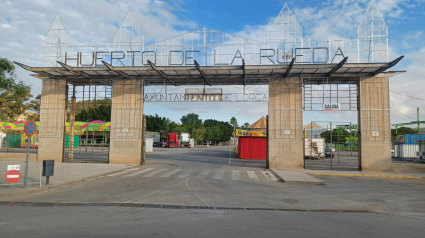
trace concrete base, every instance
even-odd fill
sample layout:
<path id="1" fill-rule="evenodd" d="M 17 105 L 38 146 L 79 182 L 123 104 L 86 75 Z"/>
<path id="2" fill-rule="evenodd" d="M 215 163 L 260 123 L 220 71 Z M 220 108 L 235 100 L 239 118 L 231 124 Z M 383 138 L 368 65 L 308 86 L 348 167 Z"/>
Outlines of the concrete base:
<path id="1" fill-rule="evenodd" d="M 276 169 L 271 169 L 272 172 L 281 179 L 284 183 L 293 184 L 305 184 L 322 185 L 326 183 L 310 175 L 304 170 L 294 170 L 282 169 L 284 170 Z"/>
<path id="2" fill-rule="evenodd" d="M 363 143 L 361 150 L 361 159 L 362 171 L 388 172 L 392 171 L 392 163 L 391 144 L 383 143 L 375 143 L 377 144 L 369 143 Z"/>
<path id="3" fill-rule="evenodd" d="M 269 141 L 269 160 L 270 168 L 283 169 L 301 169 L 304 167 L 303 148 L 303 142 L 291 142 Z"/>
<path id="4" fill-rule="evenodd" d="M 425 173 L 425 164 L 409 164 L 395 163 L 393 164 L 392 165 L 392 171 L 398 173 Z"/>
<path id="5" fill-rule="evenodd" d="M 64 145 L 63 138 L 43 138 L 43 139 L 39 141 L 39 147 L 38 152 L 40 161 L 45 160 L 54 160 L 56 164 L 57 163 L 63 162 L 62 161 L 64 149 Z"/>
<path id="6" fill-rule="evenodd" d="M 114 139 L 116 140 L 111 140 L 109 158 L 109 164 L 128 164 L 139 165 L 143 164 L 142 157 L 142 143 L 141 139 L 137 140 L 138 139 L 131 140 L 133 139 Z"/>

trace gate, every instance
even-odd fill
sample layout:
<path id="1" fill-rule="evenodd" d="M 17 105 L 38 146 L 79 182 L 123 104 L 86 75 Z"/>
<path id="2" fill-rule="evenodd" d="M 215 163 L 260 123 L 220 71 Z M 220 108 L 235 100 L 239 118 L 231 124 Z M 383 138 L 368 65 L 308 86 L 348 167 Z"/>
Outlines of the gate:
<path id="1" fill-rule="evenodd" d="M 358 151 L 358 140 L 357 125 L 354 125 L 349 122 L 336 122 L 312 121 L 311 124 L 304 127 L 304 154 L 305 160 L 304 169 L 321 170 L 359 170 L 360 166 L 360 163 Z"/>

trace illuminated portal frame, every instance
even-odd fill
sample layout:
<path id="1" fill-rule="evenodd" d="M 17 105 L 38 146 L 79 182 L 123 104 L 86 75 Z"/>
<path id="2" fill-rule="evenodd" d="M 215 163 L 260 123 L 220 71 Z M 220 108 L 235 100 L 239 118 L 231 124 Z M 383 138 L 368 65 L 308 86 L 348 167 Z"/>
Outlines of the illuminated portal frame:
<path id="1" fill-rule="evenodd" d="M 203 28 L 149 45 L 145 45 L 143 34 L 140 27 L 131 12 L 128 12 L 114 36 L 114 42 L 97 43 L 74 46 L 68 45 L 68 37 L 59 15 L 57 14 L 45 39 L 45 46 L 44 67 L 59 67 L 58 61 L 73 67 L 96 67 L 103 66 L 102 60 L 112 66 L 194 66 L 257 65 L 269 65 L 290 64 L 294 58 L 294 64 L 330 64 L 340 62 L 347 57 L 346 63 L 379 63 L 388 62 L 388 27 L 373 0 L 367 9 L 358 29 L 358 38 L 350 40 L 344 39 L 333 39 L 329 37 L 315 38 L 304 38 L 302 28 L 289 8 L 286 4 L 278 15 L 269 31 L 268 42 L 264 42 L 246 38 L 208 28 Z"/>

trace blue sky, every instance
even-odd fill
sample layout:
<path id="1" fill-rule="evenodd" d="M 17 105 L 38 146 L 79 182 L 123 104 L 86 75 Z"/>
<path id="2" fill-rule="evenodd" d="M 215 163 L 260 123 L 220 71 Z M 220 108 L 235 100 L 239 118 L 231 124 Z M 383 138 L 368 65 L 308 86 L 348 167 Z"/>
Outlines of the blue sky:
<path id="1" fill-rule="evenodd" d="M 371 0 L 330 0 L 322 1 L 292 0 L 285 1 L 277 0 L 258 1 L 248 0 L 216 1 L 193 0 L 158 1 L 144 0 L 115 1 L 111 0 L 72 1 L 60 0 L 42 0 L 14 1 L 2 0 L 0 4 L 0 56 L 32 66 L 42 66 L 43 56 L 44 37 L 56 13 L 59 12 L 69 35 L 70 45 L 84 44 L 101 41 L 111 41 L 117 26 L 130 8 L 143 29 L 147 43 L 152 43 L 203 27 L 207 27 L 258 40 L 265 40 L 271 24 L 285 3 L 287 3 L 304 30 L 304 37 L 326 36 L 357 39 L 357 28 Z M 407 56 L 394 70 L 409 70 L 404 74 L 391 79 L 391 91 L 425 99 L 423 91 L 425 87 L 425 39 L 425 0 L 375 0 L 389 28 L 389 44 L 390 60 L 402 55 Z M 267 113 L 267 103 L 145 103 L 145 114 L 158 114 L 178 121 L 181 116 L 191 112 L 200 114 L 202 119 L 214 118 L 220 120 L 228 120 L 235 115 L 240 123 L 253 122 Z M 421 107 L 421 117 L 425 119 L 425 108 L 422 100 L 416 100 L 391 92 L 391 123 L 410 121 L 416 117 L 416 107 Z M 356 112 L 304 112 L 304 125 L 313 120 L 356 121 Z M 41 92 L 41 81 L 29 76 L 27 71 L 19 69 L 17 73 L 20 79 L 33 86 L 33 95 Z"/>

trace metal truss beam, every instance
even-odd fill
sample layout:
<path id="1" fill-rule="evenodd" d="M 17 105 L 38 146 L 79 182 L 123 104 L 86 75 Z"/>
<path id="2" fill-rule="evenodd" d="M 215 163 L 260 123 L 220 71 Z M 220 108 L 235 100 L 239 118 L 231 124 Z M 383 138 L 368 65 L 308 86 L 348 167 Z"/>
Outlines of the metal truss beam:
<path id="1" fill-rule="evenodd" d="M 342 67 L 346 62 L 348 59 L 348 57 L 345 57 L 342 61 L 327 74 L 327 77 L 329 77 Z"/>
<path id="2" fill-rule="evenodd" d="M 404 58 L 404 56 L 401 56 L 391 62 L 387 64 L 386 65 L 386 66 L 380 68 L 376 71 L 370 74 L 371 77 L 372 75 L 372 77 L 377 75 L 385 71 L 394 66 Z"/>
<path id="3" fill-rule="evenodd" d="M 175 86 L 177 86 L 175 81 L 174 81 L 167 77 L 167 75 L 163 72 L 162 71 L 157 69 L 156 65 L 149 60 L 148 61 L 148 62 L 152 68 L 154 70 L 158 73 L 164 78 Z"/>
<path id="4" fill-rule="evenodd" d="M 212 86 L 211 82 L 209 80 L 206 76 L 205 74 L 196 60 L 194 60 L 195 65 L 197 69 L 200 73 L 204 79 L 206 83 L 210 86 Z"/>

